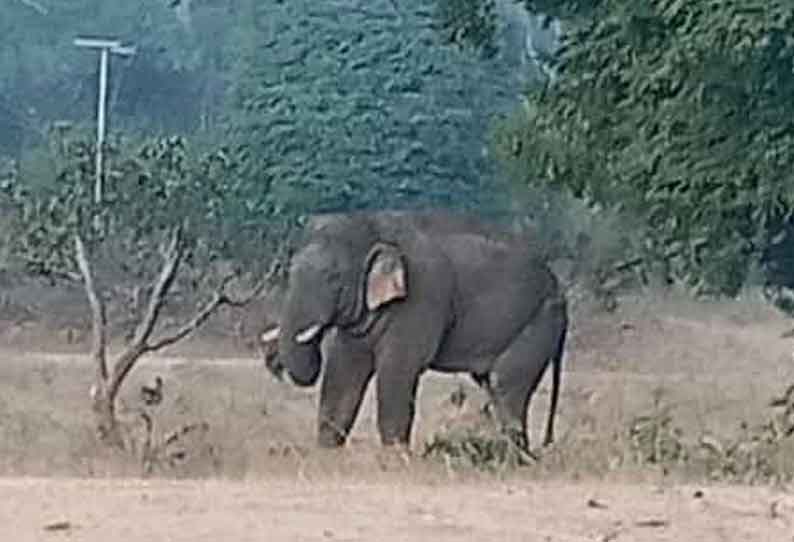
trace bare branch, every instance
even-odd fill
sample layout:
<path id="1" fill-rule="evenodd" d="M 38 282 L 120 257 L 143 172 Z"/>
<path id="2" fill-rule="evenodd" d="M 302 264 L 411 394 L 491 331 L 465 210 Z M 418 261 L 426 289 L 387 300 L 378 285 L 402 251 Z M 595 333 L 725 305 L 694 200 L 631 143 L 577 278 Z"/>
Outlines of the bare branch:
<path id="1" fill-rule="evenodd" d="M 259 295 L 273 276 L 277 273 L 279 265 L 278 261 L 274 260 L 266 274 L 248 294 L 238 299 L 231 299 L 225 291 L 228 284 L 236 275 L 233 274 L 226 276 L 211 298 L 194 316 L 191 320 L 187 322 L 171 334 L 165 336 L 153 343 L 143 346 L 146 352 L 156 351 L 171 345 L 185 338 L 196 330 L 219 308 L 224 305 L 238 308 L 246 305 Z"/>
<path id="2" fill-rule="evenodd" d="M 40 14 L 45 16 L 48 15 L 49 11 L 48 9 L 39 3 L 32 0 L 19 0 L 22 4 L 34 10 Z"/>
<path id="3" fill-rule="evenodd" d="M 42 269 L 41 263 L 31 259 L 24 259 L 23 262 L 28 268 L 32 270 L 31 274 L 48 280 L 53 285 L 59 280 L 76 283 L 80 283 L 84 282 L 82 275 L 68 270 Z"/>
<path id="4" fill-rule="evenodd" d="M 153 330 L 169 290 L 173 282 L 183 255 L 182 238 L 182 230 L 180 226 L 173 229 L 169 244 L 164 252 L 164 262 L 160 273 L 154 285 L 144 316 L 136 330 L 130 345 L 130 350 L 146 351 L 146 344 Z"/>
<path id="5" fill-rule="evenodd" d="M 60 279 L 73 282 L 81 282 L 81 275 L 67 270 L 61 271 L 52 271 L 47 274 L 53 279 Z"/>
<path id="6" fill-rule="evenodd" d="M 120 386 L 139 358 L 145 354 L 163 349 L 185 338 L 197 329 L 222 305 L 242 306 L 258 295 L 278 270 L 278 260 L 274 261 L 265 277 L 260 281 L 250 294 L 238 300 L 231 300 L 225 291 L 229 282 L 236 277 L 236 274 L 231 274 L 224 278 L 209 301 L 187 322 L 173 332 L 162 337 L 153 343 L 149 341 L 162 308 L 176 274 L 183 255 L 181 240 L 181 228 L 175 228 L 164 254 L 165 261 L 151 294 L 145 315 L 128 346 L 120 356 L 115 364 L 108 388 L 108 394 L 113 398 Z"/>
<path id="7" fill-rule="evenodd" d="M 172 231 L 169 243 L 163 253 L 164 261 L 161 271 L 153 287 L 144 316 L 136 329 L 133 337 L 129 344 L 119 357 L 114 367 L 108 390 L 109 396 L 114 397 L 123 381 L 141 356 L 151 350 L 148 346 L 148 341 L 153 331 L 161 310 L 175 277 L 183 255 L 182 238 L 182 227 L 176 227 Z"/>
<path id="8" fill-rule="evenodd" d="M 106 307 L 97 293 L 93 275 L 86 253 L 84 243 L 78 233 L 74 238 L 77 263 L 81 273 L 92 314 L 92 356 L 96 363 L 98 378 L 104 383 L 107 379 L 108 373 L 106 356 L 107 328 Z"/>
<path id="9" fill-rule="evenodd" d="M 219 290 L 213 296 L 209 302 L 200 310 L 196 314 L 192 319 L 180 327 L 173 333 L 165 336 L 153 343 L 143 345 L 143 352 L 151 352 L 156 351 L 171 345 L 183 339 L 197 329 L 221 306 L 229 303 L 229 299 Z"/>
<path id="10" fill-rule="evenodd" d="M 108 387 L 108 394 L 111 399 L 115 398 L 122 383 L 137 361 L 146 351 L 145 345 L 139 345 L 131 344 L 124 350 L 115 363 Z"/>
<path id="11" fill-rule="evenodd" d="M 281 263 L 278 258 L 274 258 L 274 259 L 264 277 L 258 281 L 252 290 L 246 295 L 238 299 L 234 299 L 228 298 L 226 302 L 227 305 L 235 308 L 239 308 L 245 306 L 262 293 L 272 278 L 278 273 Z"/>
<path id="12" fill-rule="evenodd" d="M 264 279 L 253 288 L 251 292 L 240 298 L 233 299 L 227 296 L 226 296 L 224 304 L 234 308 L 241 308 L 247 305 L 263 291 L 267 283 Z"/>

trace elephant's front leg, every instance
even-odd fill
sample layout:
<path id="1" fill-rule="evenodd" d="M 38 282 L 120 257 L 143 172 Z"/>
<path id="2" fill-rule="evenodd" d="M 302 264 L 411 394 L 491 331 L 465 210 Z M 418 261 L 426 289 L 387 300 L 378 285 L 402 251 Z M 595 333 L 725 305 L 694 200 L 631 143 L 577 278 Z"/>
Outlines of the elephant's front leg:
<path id="1" fill-rule="evenodd" d="M 333 344 L 332 352 L 326 356 L 326 367 L 321 386 L 318 419 L 318 444 L 322 447 L 338 447 L 344 445 L 356 418 L 368 384 L 374 372 L 374 368 L 371 353 L 359 345 L 344 345 L 340 339 Z"/>
<path id="2" fill-rule="evenodd" d="M 443 301 L 426 295 L 422 304 L 407 307 L 405 313 L 396 313 L 390 324 L 388 331 L 376 345 L 375 354 L 377 377 L 377 419 L 382 445 L 387 446 L 399 445 L 407 450 L 410 446 L 411 432 L 416 410 L 415 404 L 419 380 L 423 371 L 431 365 L 443 336 L 446 321 L 439 312 L 439 307 L 444 308 Z"/>
<path id="3" fill-rule="evenodd" d="M 415 415 L 415 401 L 419 375 L 418 371 L 396 366 L 390 365 L 378 369 L 377 384 L 378 399 L 377 422 L 382 444 L 386 446 L 398 445 L 408 448 L 410 444 L 411 429 Z"/>

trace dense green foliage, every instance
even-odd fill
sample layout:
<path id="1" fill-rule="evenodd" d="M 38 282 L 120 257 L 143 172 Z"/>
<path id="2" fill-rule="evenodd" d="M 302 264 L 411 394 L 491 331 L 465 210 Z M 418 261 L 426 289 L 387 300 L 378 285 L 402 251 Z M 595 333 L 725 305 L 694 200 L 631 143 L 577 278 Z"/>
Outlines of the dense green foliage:
<path id="1" fill-rule="evenodd" d="M 436 3 L 436 17 L 445 43 L 454 44 L 462 48 L 471 48 L 486 55 L 493 54 L 496 48 L 495 40 L 497 24 L 496 4 L 493 0 L 444 0 Z"/>
<path id="2" fill-rule="evenodd" d="M 643 226 L 636 249 L 645 261 L 664 261 L 669 279 L 686 283 L 697 292 L 736 293 L 771 242 L 778 239 L 794 207 L 794 127 L 790 97 L 794 91 L 794 40 L 794 4 L 784 0 L 731 2 L 659 0 L 612 0 L 597 2 L 527 2 L 531 8 L 564 17 L 566 30 L 555 67 L 558 74 L 547 89 L 530 94 L 526 108 L 503 126 L 498 138 L 499 153 L 518 185 L 542 185 L 565 189 L 594 208 L 617 209 Z"/>
<path id="3" fill-rule="evenodd" d="M 482 59 L 443 46 L 435 29 L 435 12 L 420 2 L 369 1 L 365 7 L 342 1 L 317 2 L 296 0 L 288 3 L 263 3 L 252 10 L 248 21 L 256 27 L 256 43 L 232 93 L 236 135 L 250 151 L 252 175 L 269 184 L 284 206 L 295 209 L 336 210 L 377 206 L 433 206 L 492 208 L 497 205 L 490 162 L 483 155 L 486 129 L 493 115 L 515 103 L 516 76 L 500 58 Z"/>
<path id="4" fill-rule="evenodd" d="M 499 191 L 494 190 L 493 162 L 484 155 L 484 135 L 493 115 L 514 105 L 521 76 L 513 59 L 498 57 L 493 50 L 487 59 L 444 47 L 437 27 L 438 11 L 424 2 L 276 2 L 197 0 L 172 3 L 148 0 L 118 7 L 90 0 L 68 3 L 46 0 L 32 4 L 15 0 L 8 18 L 9 32 L 0 38 L 4 72 L 14 74 L 5 83 L 0 115 L 0 151 L 20 158 L 25 183 L 45 182 L 55 174 L 47 145 L 51 123 L 60 120 L 76 121 L 87 136 L 95 109 L 97 52 L 75 48 L 70 40 L 78 34 L 111 34 L 137 46 L 139 52 L 130 59 L 112 57 L 109 102 L 111 130 L 141 133 L 180 133 L 209 144 L 228 143 L 248 176 L 247 198 L 268 199 L 269 212 L 278 214 L 379 205 L 406 206 L 433 205 L 498 208 Z"/>

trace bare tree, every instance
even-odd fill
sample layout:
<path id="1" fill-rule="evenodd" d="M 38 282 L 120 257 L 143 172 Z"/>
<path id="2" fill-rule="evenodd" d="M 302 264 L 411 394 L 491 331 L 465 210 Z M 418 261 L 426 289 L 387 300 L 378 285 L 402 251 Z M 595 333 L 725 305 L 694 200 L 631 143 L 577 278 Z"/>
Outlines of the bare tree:
<path id="1" fill-rule="evenodd" d="M 93 203 L 93 156 L 91 141 L 71 140 L 58 173 L 58 191 L 27 191 L 24 180 L 15 175 L 3 186 L 21 227 L 15 229 L 14 254 L 31 274 L 50 278 L 53 283 L 73 279 L 83 286 L 90 305 L 94 375 L 91 396 L 99 439 L 122 448 L 137 446 L 126 440 L 128 427 L 120 427 L 117 398 L 124 381 L 142 357 L 170 346 L 191 335 L 222 307 L 242 307 L 258 296 L 277 273 L 289 247 L 289 220 L 263 210 L 266 190 L 258 201 L 246 185 L 228 181 L 238 175 L 238 157 L 223 150 L 193 154 L 182 137 L 151 138 L 133 146 L 122 141 L 110 154 L 108 196 L 99 209 Z M 110 352 L 110 333 L 124 334 L 119 352 Z M 92 227 L 95 216 L 111 216 L 102 232 Z M 166 325 L 174 308 L 182 319 Z M 260 264 L 271 261 L 270 269 L 261 269 Z M 199 296 L 202 304 L 192 303 Z"/>
<path id="2" fill-rule="evenodd" d="M 166 301 L 185 255 L 185 247 L 182 234 L 182 226 L 177 226 L 170 231 L 167 242 L 161 251 L 162 264 L 154 281 L 144 310 L 138 321 L 131 339 L 111 365 L 108 359 L 108 327 L 106 306 L 102 296 L 98 290 L 94 274 L 85 245 L 79 234 L 74 237 L 75 255 L 92 314 L 92 342 L 91 353 L 95 368 L 95 379 L 91 390 L 92 408 L 95 415 L 98 435 L 102 441 L 114 446 L 123 447 L 123 440 L 116 412 L 116 398 L 125 379 L 142 356 L 170 346 L 187 337 L 196 330 L 214 313 L 222 306 L 242 307 L 258 296 L 277 271 L 277 258 L 262 279 L 258 281 L 248 294 L 238 299 L 233 299 L 227 292 L 227 286 L 238 275 L 232 272 L 224 277 L 207 302 L 176 330 L 153 337 L 161 311 Z"/>

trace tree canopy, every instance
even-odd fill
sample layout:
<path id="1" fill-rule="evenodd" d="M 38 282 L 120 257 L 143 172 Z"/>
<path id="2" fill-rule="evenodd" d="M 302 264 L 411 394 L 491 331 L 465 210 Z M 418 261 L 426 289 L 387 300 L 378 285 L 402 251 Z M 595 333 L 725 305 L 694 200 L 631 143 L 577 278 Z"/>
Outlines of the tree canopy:
<path id="1" fill-rule="evenodd" d="M 522 205 L 536 212 L 550 195 L 582 202 L 593 216 L 621 216 L 624 260 L 664 266 L 667 280 L 682 282 L 702 293 L 736 293 L 759 264 L 765 266 L 768 277 L 784 268 L 792 206 L 792 32 L 794 6 L 785 1 L 641 0 L 467 0 L 339 2 L 194 0 L 171 3 L 153 0 L 115 5 L 95 0 L 11 0 L 0 23 L 0 69 L 11 76 L 0 80 L 0 153 L 19 157 L 18 175 L 27 189 L 58 186 L 64 171 L 53 154 L 51 122 L 68 119 L 85 126 L 94 113 L 97 57 L 70 44 L 76 34 L 111 34 L 138 45 L 138 55 L 111 63 L 110 126 L 125 132 L 178 134 L 234 165 L 223 180 L 228 212 L 280 225 L 306 212 L 381 206 L 445 206 L 499 212 Z M 545 26 L 562 29 L 559 47 L 553 52 L 554 38 L 541 51 L 533 45 Z M 559 200 L 544 212 L 561 216 L 571 200 Z M 489 126 L 495 126 L 491 149 L 483 148 Z M 543 71 L 524 58 L 529 54 L 542 59 Z"/>
<path id="2" fill-rule="evenodd" d="M 235 134 L 244 147 L 251 149 L 253 175 L 269 185 L 284 207 L 298 209 L 338 210 L 376 206 L 438 206 L 470 208 L 496 206 L 492 162 L 483 154 L 486 131 L 493 115 L 510 108 L 518 89 L 516 74 L 503 59 L 481 58 L 444 47 L 436 28 L 436 13 L 421 2 L 318 3 L 298 0 L 287 3 L 264 3 L 251 8 L 248 20 L 258 29 L 232 93 Z"/>
<path id="3" fill-rule="evenodd" d="M 587 2 L 526 2 L 528 8 L 563 18 L 564 35 L 553 65 L 557 74 L 543 90 L 530 93 L 525 108 L 501 127 L 495 143 L 508 172 L 519 186 L 540 185 L 564 189 L 594 208 L 617 209 L 642 223 L 642 238 L 636 249 L 647 260 L 665 261 L 670 278 L 690 285 L 698 293 L 736 293 L 770 244 L 778 240 L 794 208 L 794 127 L 790 97 L 794 89 L 794 5 L 784 0 L 731 2 L 659 0 L 608 0 Z"/>

